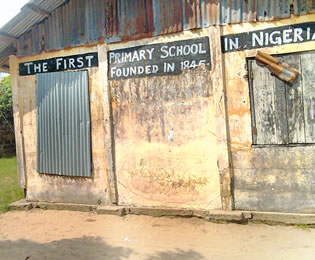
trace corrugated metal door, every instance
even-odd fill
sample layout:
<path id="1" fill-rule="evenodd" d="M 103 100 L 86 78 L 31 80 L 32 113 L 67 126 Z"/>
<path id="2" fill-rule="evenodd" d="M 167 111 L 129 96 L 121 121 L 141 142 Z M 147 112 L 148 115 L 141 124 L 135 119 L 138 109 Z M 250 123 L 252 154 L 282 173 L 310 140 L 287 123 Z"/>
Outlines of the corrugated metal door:
<path id="1" fill-rule="evenodd" d="M 37 86 L 36 90 L 37 106 L 37 171 L 40 173 L 54 174 L 70 176 L 78 176 L 87 177 L 91 176 L 91 159 L 90 126 L 89 96 L 88 85 L 88 71 L 78 71 L 76 72 L 62 72 L 37 74 Z"/>

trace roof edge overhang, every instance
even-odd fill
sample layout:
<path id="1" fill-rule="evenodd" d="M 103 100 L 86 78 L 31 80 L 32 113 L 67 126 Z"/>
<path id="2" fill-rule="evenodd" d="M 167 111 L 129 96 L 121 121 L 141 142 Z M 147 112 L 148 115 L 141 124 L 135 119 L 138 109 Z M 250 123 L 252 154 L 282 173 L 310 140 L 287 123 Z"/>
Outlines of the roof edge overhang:
<path id="1" fill-rule="evenodd" d="M 174 15 L 175 12 L 182 17 L 181 24 L 182 22 L 181 30 L 185 30 L 208 27 L 212 25 L 223 25 L 247 22 L 258 22 L 279 20 L 288 18 L 292 15 L 304 15 L 315 12 L 315 0 L 291 0 L 285 1 L 285 5 L 280 1 L 272 0 L 250 1 L 242 0 L 236 3 L 231 7 L 233 1 L 207 0 L 200 0 L 200 6 L 194 5 L 194 11 L 185 0 L 177 0 L 182 6 L 181 10 L 166 9 L 161 7 L 160 0 L 146 0 L 150 3 L 151 13 L 145 10 L 148 16 L 154 16 L 152 23 L 154 23 L 146 34 L 139 34 L 145 37 L 154 36 L 173 32 L 167 28 L 162 28 L 161 17 L 166 17 Z M 45 19 L 51 19 L 53 12 L 57 9 L 69 4 L 79 0 L 30 0 L 27 4 L 22 7 L 20 12 L 0 29 L 0 71 L 9 72 L 9 55 L 15 55 L 19 45 L 23 39 L 22 37 L 32 30 L 37 24 L 45 23 Z M 137 13 L 129 10 L 130 6 L 127 0 L 100 0 L 98 1 L 84 2 L 88 12 L 85 12 L 86 17 L 81 19 L 93 20 L 94 13 L 90 10 L 97 12 L 99 6 L 110 5 L 116 5 L 115 13 L 112 11 L 103 13 L 99 11 L 98 15 L 106 15 L 104 27 L 114 27 L 115 31 L 118 27 L 118 31 L 110 32 L 117 34 L 117 38 L 106 35 L 99 35 L 100 38 L 104 39 L 108 36 L 109 42 L 116 42 L 122 40 L 132 40 L 134 35 L 130 32 L 138 31 L 137 26 L 147 26 L 140 24 L 135 24 L 123 23 L 132 21 L 129 16 Z M 75 42 L 76 46 L 80 46 L 97 41 L 97 37 L 87 42 Z M 117 19 L 119 25 L 108 26 L 108 21 L 117 21 L 113 19 Z M 135 0 L 135 6 L 139 5 L 140 0 Z M 144 10 L 145 9 L 138 9 L 138 15 Z M 67 26 L 72 25 L 67 20 Z M 193 19 L 196 23 L 191 25 Z M 274 11 L 272 7 L 278 7 Z M 63 47 L 65 48 L 70 47 L 73 45 Z M 270 10 L 266 13 L 265 9 Z M 138 20 L 133 17 L 132 20 Z M 78 5 L 77 1 L 74 5 Z M 258 6 L 257 2 L 261 2 Z M 48 51 L 53 49 L 43 50 Z M 149 29 L 144 28 L 145 31 Z"/>
<path id="2" fill-rule="evenodd" d="M 16 50 L 15 45 L 16 40 L 25 33 L 29 31 L 36 24 L 40 23 L 49 17 L 52 11 L 53 11 L 70 0 L 51 0 L 47 1 L 37 0 L 31 0 L 21 8 L 20 12 L 3 26 L 0 29 L 0 72 L 4 72 L 9 73 L 9 56 L 14 55 Z"/>

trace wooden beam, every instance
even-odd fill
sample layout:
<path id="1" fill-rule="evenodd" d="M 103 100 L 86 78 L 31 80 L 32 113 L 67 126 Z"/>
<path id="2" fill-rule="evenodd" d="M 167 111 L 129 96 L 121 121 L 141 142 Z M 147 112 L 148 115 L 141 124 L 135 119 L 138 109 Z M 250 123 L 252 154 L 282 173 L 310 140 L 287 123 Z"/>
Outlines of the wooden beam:
<path id="1" fill-rule="evenodd" d="M 49 12 L 43 9 L 32 3 L 30 3 L 26 4 L 23 8 L 24 10 L 24 8 L 28 8 L 35 12 L 40 14 L 45 17 L 47 17 L 51 14 Z"/>
<path id="2" fill-rule="evenodd" d="M 3 72 L 10 73 L 10 67 L 6 65 L 2 65 L 1 67 L 0 65 L 0 72 Z"/>
<path id="3" fill-rule="evenodd" d="M 0 53 L 0 66 L 1 66 L 6 63 L 7 63 L 10 55 L 15 55 L 16 51 L 16 48 L 13 46 L 11 45 L 5 49 L 1 52 Z"/>
<path id="4" fill-rule="evenodd" d="M 11 43 L 17 39 L 17 38 L 11 35 L 4 32 L 0 32 L 0 41 L 4 41 L 10 43 Z"/>

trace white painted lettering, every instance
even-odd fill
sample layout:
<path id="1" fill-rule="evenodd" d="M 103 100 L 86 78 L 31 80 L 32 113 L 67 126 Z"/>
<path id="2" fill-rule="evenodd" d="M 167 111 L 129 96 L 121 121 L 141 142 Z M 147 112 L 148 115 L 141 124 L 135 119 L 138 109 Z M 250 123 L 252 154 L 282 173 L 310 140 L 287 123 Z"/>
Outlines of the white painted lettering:
<path id="1" fill-rule="evenodd" d="M 297 42 L 299 39 L 299 41 L 303 41 L 303 37 L 301 36 L 303 32 L 304 31 L 300 28 L 295 28 L 294 31 L 294 40 L 292 41 Z"/>
<path id="2" fill-rule="evenodd" d="M 195 55 L 199 52 L 199 48 L 197 44 L 192 44 L 191 47 L 191 53 Z"/>
<path id="3" fill-rule="evenodd" d="M 270 43 L 272 44 L 276 44 L 280 45 L 282 44 L 281 35 L 280 31 L 275 31 L 271 33 L 270 34 Z M 277 35 L 279 36 L 276 36 Z"/>
<path id="4" fill-rule="evenodd" d="M 125 53 L 125 60 L 129 62 L 131 61 L 132 57 L 132 55 L 130 51 L 129 53 Z"/>
<path id="5" fill-rule="evenodd" d="M 172 57 L 176 56 L 175 51 L 176 47 L 175 46 L 171 46 L 169 49 L 169 56 Z M 174 50 L 173 52 L 171 51 Z"/>
<path id="6" fill-rule="evenodd" d="M 199 53 L 202 54 L 206 54 L 206 50 L 202 48 L 203 46 L 203 44 L 201 43 L 199 43 Z"/>
<path id="7" fill-rule="evenodd" d="M 109 55 L 109 59 L 110 59 L 109 63 L 112 64 L 114 59 L 115 59 L 115 53 L 114 52 L 110 52 Z M 83 67 L 83 66 L 82 65 L 82 67 Z"/>
<path id="8" fill-rule="evenodd" d="M 146 51 L 148 52 L 149 56 L 149 60 L 152 60 L 153 58 L 153 54 L 154 48 L 149 49 L 151 50 L 147 49 Z"/>
<path id="9" fill-rule="evenodd" d="M 135 67 L 131 67 L 130 70 L 130 76 L 136 75 L 137 71 L 137 68 Z"/>
<path id="10" fill-rule="evenodd" d="M 170 72 L 174 72 L 175 70 L 175 63 L 174 63 L 169 64 L 168 62 L 168 69 L 167 67 L 169 73 Z"/>
<path id="11" fill-rule="evenodd" d="M 233 39 L 229 39 L 229 46 L 230 50 L 235 49 L 237 50 L 239 47 L 239 38 L 235 38 L 234 42 Z"/>
<path id="12" fill-rule="evenodd" d="M 147 65 L 146 67 L 145 65 L 145 74 L 148 74 L 146 75 L 151 74 L 151 65 Z"/>
<path id="13" fill-rule="evenodd" d="M 88 67 L 91 67 L 92 65 L 92 59 L 95 57 L 93 56 L 86 56 L 85 58 L 88 62 Z"/>
<path id="14" fill-rule="evenodd" d="M 269 44 L 269 33 L 267 33 L 269 32 L 265 33 L 265 46 L 268 46 Z"/>
<path id="15" fill-rule="evenodd" d="M 115 63 L 120 63 L 120 53 L 115 53 Z"/>
<path id="16" fill-rule="evenodd" d="M 43 72 L 48 72 L 48 63 L 47 62 L 43 62 L 42 67 L 43 65 L 42 70 L 43 68 Z"/>
<path id="17" fill-rule="evenodd" d="M 134 62 L 135 60 L 138 61 L 139 61 L 139 56 L 137 51 L 136 50 L 133 54 L 132 60 L 130 61 Z"/>
<path id="18" fill-rule="evenodd" d="M 112 67 L 111 70 L 111 78 L 114 78 L 116 71 L 116 67 Z"/>
<path id="19" fill-rule="evenodd" d="M 121 77 L 122 73 L 121 69 L 119 68 L 117 68 L 116 73 L 117 77 Z"/>
<path id="20" fill-rule="evenodd" d="M 168 57 L 168 53 L 167 48 L 169 47 L 165 46 L 163 46 L 161 47 L 161 51 L 163 54 L 161 56 L 162 59 L 164 59 Z"/>
<path id="21" fill-rule="evenodd" d="M 137 71 L 138 75 L 140 75 L 144 73 L 144 69 L 143 66 L 139 66 L 138 68 L 137 66 Z"/>
<path id="22" fill-rule="evenodd" d="M 62 60 L 64 61 L 64 69 L 67 69 L 67 60 L 66 59 Z"/>
<path id="23" fill-rule="evenodd" d="M 142 60 L 146 60 L 145 53 L 146 53 L 145 50 L 140 50 L 139 53 L 139 60 L 141 61 Z"/>
<path id="24" fill-rule="evenodd" d="M 123 75 L 124 77 L 128 77 L 129 75 L 129 67 L 125 68 L 123 68 Z"/>
<path id="25" fill-rule="evenodd" d="M 181 45 L 177 47 L 176 51 L 176 55 L 179 56 L 183 55 L 183 46 Z"/>
<path id="26" fill-rule="evenodd" d="M 34 62 L 27 62 L 29 63 L 24 63 L 24 66 L 28 67 L 27 68 L 27 74 L 31 74 L 30 67 L 33 63 Z"/>
<path id="27" fill-rule="evenodd" d="M 74 58 L 70 58 L 69 61 L 69 69 L 73 68 L 74 70 L 76 68 L 75 63 L 74 65 L 75 59 Z"/>
<path id="28" fill-rule="evenodd" d="M 193 60 L 190 65 L 190 69 L 191 68 L 195 69 L 198 65 L 197 65 L 195 60 Z"/>
<path id="29" fill-rule="evenodd" d="M 307 30 L 307 40 L 310 40 L 310 27 L 308 27 Z"/>
<path id="30" fill-rule="evenodd" d="M 289 43 L 293 41 L 291 35 L 291 33 L 294 31 L 291 29 L 285 29 L 287 30 L 283 30 L 283 43 Z"/>
<path id="31" fill-rule="evenodd" d="M 83 57 L 78 57 L 77 60 L 78 65 L 77 66 L 78 68 L 82 68 L 84 66 Z"/>
<path id="32" fill-rule="evenodd" d="M 153 65 L 152 68 L 152 72 L 153 74 L 157 73 L 159 69 L 158 65 Z"/>
<path id="33" fill-rule="evenodd" d="M 190 46 L 189 45 L 185 45 L 183 48 L 183 54 L 186 56 L 190 54 Z"/>
<path id="34" fill-rule="evenodd" d="M 183 61 L 181 63 L 181 67 L 182 71 L 184 69 L 189 69 L 189 61 L 187 60 Z"/>
<path id="35" fill-rule="evenodd" d="M 259 36 L 255 33 L 252 34 L 252 46 L 255 47 L 256 45 L 256 41 L 259 46 L 263 46 L 264 38 L 264 33 L 262 32 L 260 32 L 260 36 Z"/>
<path id="36" fill-rule="evenodd" d="M 172 63 L 164 63 L 164 72 L 174 72 L 175 70 L 175 63 L 174 62 Z"/>
<path id="37" fill-rule="evenodd" d="M 57 58 L 56 61 L 56 70 L 59 70 L 61 65 L 62 65 L 61 61 L 63 61 L 63 58 Z"/>
<path id="38" fill-rule="evenodd" d="M 122 63 L 126 62 L 126 53 L 124 52 L 122 52 L 121 57 L 122 55 L 121 60 Z"/>
<path id="39" fill-rule="evenodd" d="M 199 63 L 199 65 L 206 65 L 206 60 L 200 60 Z"/>
<path id="40" fill-rule="evenodd" d="M 41 71 L 41 63 L 37 63 L 39 64 L 34 64 L 34 73 L 40 73 Z"/>

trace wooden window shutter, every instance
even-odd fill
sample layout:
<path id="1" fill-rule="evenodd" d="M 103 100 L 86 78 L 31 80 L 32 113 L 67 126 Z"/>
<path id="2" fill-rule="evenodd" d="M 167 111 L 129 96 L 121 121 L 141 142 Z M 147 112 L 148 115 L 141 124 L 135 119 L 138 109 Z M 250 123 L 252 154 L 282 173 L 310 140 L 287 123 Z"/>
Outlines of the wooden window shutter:
<path id="1" fill-rule="evenodd" d="M 315 83 L 314 72 L 315 68 L 314 64 L 315 56 L 315 52 L 310 52 L 306 53 L 292 54 L 277 57 L 282 61 L 297 69 L 301 74 L 292 86 L 271 75 L 268 69 L 258 66 L 255 60 L 248 60 L 250 79 L 250 87 L 253 134 L 253 144 L 263 145 L 276 144 L 280 145 L 289 144 L 296 144 L 315 143 Z"/>

